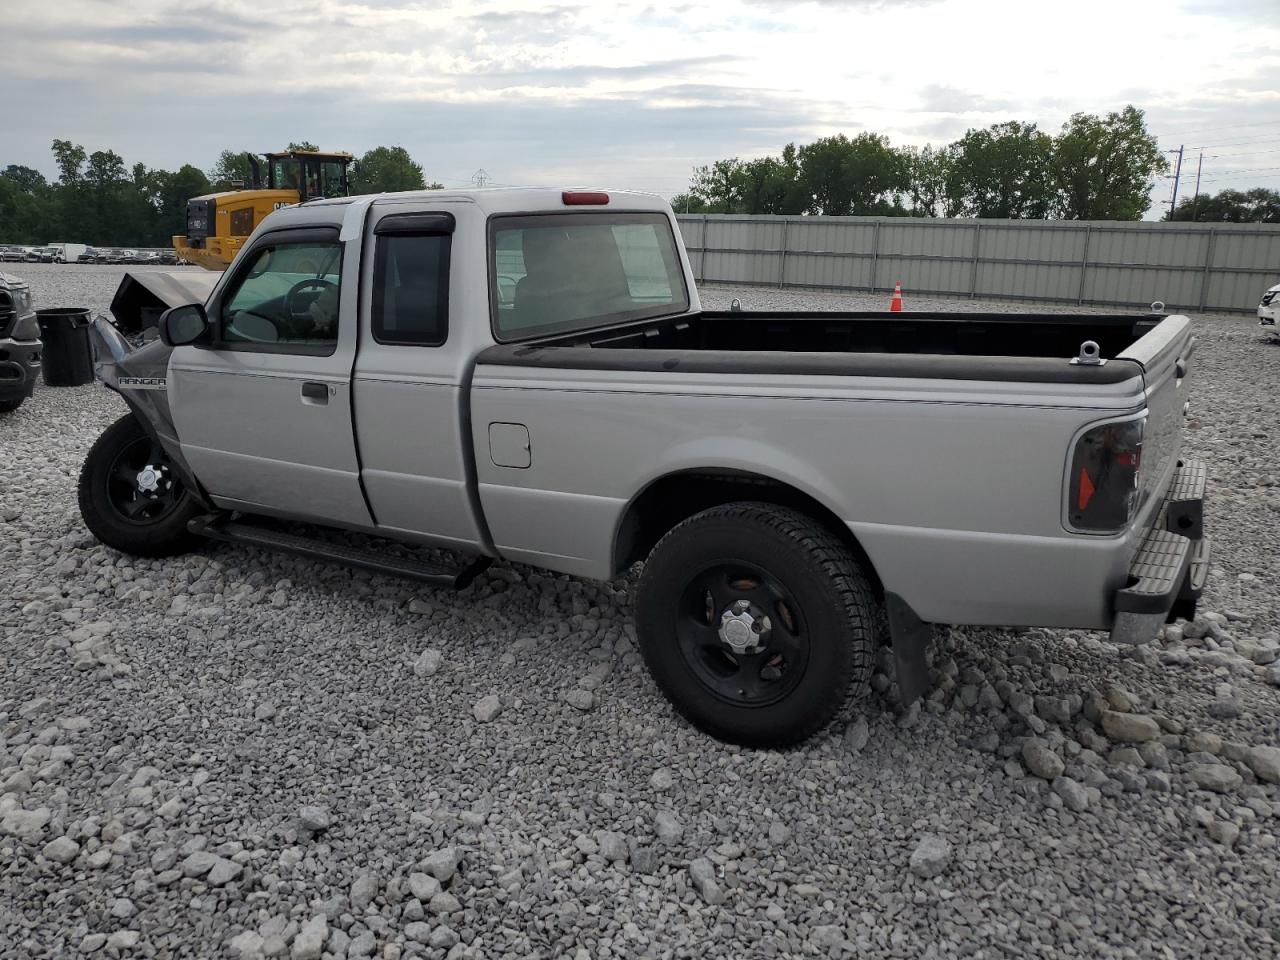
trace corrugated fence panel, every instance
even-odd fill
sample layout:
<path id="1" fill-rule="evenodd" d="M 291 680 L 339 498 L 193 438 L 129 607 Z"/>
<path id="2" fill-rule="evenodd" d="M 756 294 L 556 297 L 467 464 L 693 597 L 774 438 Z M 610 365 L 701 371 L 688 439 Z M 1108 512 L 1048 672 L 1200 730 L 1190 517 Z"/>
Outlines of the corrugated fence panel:
<path id="1" fill-rule="evenodd" d="M 1136 270 L 1129 267 L 1090 264 L 1084 289 L 1084 302 L 1089 303 L 1145 306 L 1160 300 L 1171 309 L 1186 310 L 1198 310 L 1201 278 L 1201 272 L 1159 268 Z"/>
<path id="2" fill-rule="evenodd" d="M 870 253 L 873 247 L 876 228 L 874 221 L 857 221 L 840 218 L 804 218 L 788 220 L 788 251 L 799 251 L 847 253 Z"/>
<path id="3" fill-rule="evenodd" d="M 1077 264 L 1059 265 L 1040 263 L 1014 263 L 1003 261 L 990 262 L 978 261 L 975 296 L 982 298 L 999 298 L 1038 299 L 1074 302 L 1078 299 L 1080 270 Z"/>
<path id="4" fill-rule="evenodd" d="M 1090 252 L 1090 263 L 1155 265 L 1179 268 L 1203 268 L 1209 233 L 1200 231 L 1191 232 L 1173 231 L 1165 233 L 1144 229 L 1102 227 L 1095 230 Z"/>
<path id="5" fill-rule="evenodd" d="M 1280 232 L 1268 235 L 1245 233 L 1225 226 L 1215 231 L 1214 266 L 1261 270 L 1273 275 L 1280 271 Z"/>
<path id="6" fill-rule="evenodd" d="M 1263 290 L 1280 280 L 1280 226 L 1251 224 L 1147 223 L 681 215 L 679 219 L 696 276 L 709 281 L 851 290 L 887 290 L 899 279 L 907 292 L 1142 307 L 1158 299 L 1179 310 L 1253 311 Z"/>
<path id="7" fill-rule="evenodd" d="M 1001 221 L 985 221 L 980 221 L 978 255 L 980 260 L 1005 260 L 1012 259 L 1073 264 L 1078 265 L 1084 257 L 1087 228 L 1082 225 L 1046 224 L 1034 222 L 1011 224 Z"/>
<path id="8" fill-rule="evenodd" d="M 889 256 L 881 256 L 877 263 L 877 289 L 891 290 L 896 282 L 901 282 L 907 295 L 913 292 L 962 295 L 968 293 L 972 269 L 971 260 L 944 260 Z"/>

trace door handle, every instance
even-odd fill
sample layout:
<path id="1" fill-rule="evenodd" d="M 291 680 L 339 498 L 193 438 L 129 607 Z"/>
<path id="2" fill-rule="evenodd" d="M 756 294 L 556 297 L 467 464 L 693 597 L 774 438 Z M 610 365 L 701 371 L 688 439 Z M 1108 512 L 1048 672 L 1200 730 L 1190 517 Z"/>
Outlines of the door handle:
<path id="1" fill-rule="evenodd" d="M 329 395 L 329 389 L 327 385 L 321 382 L 307 381 L 302 383 L 301 392 L 303 402 L 307 402 L 319 404 L 327 404 Z"/>

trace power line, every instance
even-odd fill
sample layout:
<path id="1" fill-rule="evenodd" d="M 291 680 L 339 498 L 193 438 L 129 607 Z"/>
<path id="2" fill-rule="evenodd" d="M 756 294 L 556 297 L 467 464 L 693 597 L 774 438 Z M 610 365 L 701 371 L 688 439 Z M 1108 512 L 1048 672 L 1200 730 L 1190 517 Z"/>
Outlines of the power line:
<path id="1" fill-rule="evenodd" d="M 1267 179 L 1255 177 L 1257 173 L 1280 171 L 1280 167 L 1271 167 L 1269 168 L 1257 168 L 1250 170 L 1228 172 L 1209 178 L 1205 178 L 1202 182 L 1206 184 L 1212 183 L 1216 183 L 1244 178 L 1257 179 Z"/>
<path id="2" fill-rule="evenodd" d="M 1274 143 L 1280 143 L 1280 139 L 1277 139 L 1273 134 L 1261 137 L 1242 140 L 1229 141 L 1207 142 L 1202 145 L 1205 147 L 1220 147 L 1244 145 L 1254 145 Z"/>
<path id="3" fill-rule="evenodd" d="M 1194 135 L 1205 134 L 1213 135 L 1221 131 L 1247 128 L 1280 126 L 1280 121 L 1265 121 L 1259 122 L 1229 125 L 1205 128 L 1193 128 L 1186 130 L 1177 130 L 1164 134 L 1152 134 L 1157 137 L 1166 136 L 1172 137 L 1189 138 Z"/>

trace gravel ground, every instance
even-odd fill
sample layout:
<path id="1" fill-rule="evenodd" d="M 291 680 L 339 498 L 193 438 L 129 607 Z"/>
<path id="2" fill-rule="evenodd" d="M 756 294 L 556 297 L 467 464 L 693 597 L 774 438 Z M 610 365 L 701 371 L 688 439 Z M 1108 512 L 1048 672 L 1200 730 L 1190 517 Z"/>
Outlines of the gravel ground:
<path id="1" fill-rule="evenodd" d="M 1265 344 L 1248 317 L 1201 317 L 1189 449 L 1209 462 L 1215 560 L 1200 618 L 1135 651 L 1118 650 L 1095 632 L 938 630 L 934 691 L 923 708 L 901 711 L 885 673 L 844 724 L 789 752 L 750 752 L 712 742 L 679 720 L 646 676 L 631 637 L 631 579 L 598 585 L 501 563 L 459 595 L 244 548 L 215 544 L 182 559 L 139 562 L 97 545 L 80 524 L 73 488 L 87 447 L 124 406 L 101 388 L 38 389 L 33 401 L 0 422 L 0 766 L 0 956 L 559 957 L 1264 957 L 1280 952 L 1280 750 L 1280 613 L 1272 561 L 1280 547 L 1277 432 L 1273 424 L 1280 346 Z M 41 304 L 107 306 L 121 268 L 22 265 Z M 717 288 L 705 292 L 713 303 L 881 307 L 888 299 Z"/>

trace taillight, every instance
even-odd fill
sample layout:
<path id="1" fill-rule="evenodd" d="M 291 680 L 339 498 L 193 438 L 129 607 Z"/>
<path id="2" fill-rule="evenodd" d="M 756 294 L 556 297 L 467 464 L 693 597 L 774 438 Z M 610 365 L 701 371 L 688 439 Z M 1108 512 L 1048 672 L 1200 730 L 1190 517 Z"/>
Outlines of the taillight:
<path id="1" fill-rule="evenodd" d="M 1140 504 L 1141 490 L 1139 481 L 1145 420 L 1144 416 L 1136 419 L 1104 424 L 1087 431 L 1077 442 L 1071 466 L 1068 496 L 1068 513 L 1071 528 L 1100 532 L 1114 532 L 1126 528 L 1135 515 Z"/>

